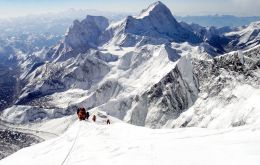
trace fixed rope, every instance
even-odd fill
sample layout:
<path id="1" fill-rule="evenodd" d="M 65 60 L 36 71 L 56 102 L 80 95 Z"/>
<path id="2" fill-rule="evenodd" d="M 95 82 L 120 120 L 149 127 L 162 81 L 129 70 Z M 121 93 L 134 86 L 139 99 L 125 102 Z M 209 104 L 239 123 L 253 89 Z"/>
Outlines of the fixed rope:
<path id="1" fill-rule="evenodd" d="M 68 159 L 70 154 L 74 148 L 75 145 L 78 138 L 81 127 L 81 124 L 80 124 L 75 138 L 71 147 L 65 158 L 61 164 L 61 165 L 65 165 L 65 164 Z"/>

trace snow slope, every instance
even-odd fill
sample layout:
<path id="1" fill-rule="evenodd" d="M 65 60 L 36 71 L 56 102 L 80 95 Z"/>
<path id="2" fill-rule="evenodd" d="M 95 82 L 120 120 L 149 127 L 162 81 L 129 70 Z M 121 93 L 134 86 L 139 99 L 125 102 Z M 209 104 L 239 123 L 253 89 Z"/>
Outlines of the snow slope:
<path id="1" fill-rule="evenodd" d="M 228 37 L 233 38 L 233 41 L 228 45 L 232 45 L 236 47 L 234 48 L 241 49 L 248 49 L 253 47 L 257 45 L 259 45 L 260 41 L 260 21 L 256 22 L 254 22 L 247 26 L 241 27 L 236 31 L 231 32 L 224 34 Z"/>
<path id="2" fill-rule="evenodd" d="M 171 128 L 191 126 L 218 128 L 232 127 L 258 123 L 260 117 L 258 100 L 259 96 L 259 47 L 243 52 L 235 52 L 218 57 L 210 58 L 202 52 L 200 47 L 192 47 L 187 43 L 169 45 L 156 46 L 148 45 L 137 48 L 131 48 L 116 50 L 110 49 L 99 51 L 87 56 L 86 60 L 92 61 L 82 65 L 72 59 L 70 64 L 68 60 L 67 65 L 63 63 L 64 68 L 57 63 L 47 70 L 53 71 L 53 76 L 37 71 L 32 73 L 31 85 L 38 84 L 43 92 L 53 89 L 54 93 L 43 97 L 34 103 L 37 107 L 25 106 L 14 106 L 4 111 L 1 117 L 5 121 L 20 123 L 35 122 L 40 120 L 51 119 L 73 114 L 78 106 L 82 106 L 88 108 L 107 112 L 110 115 L 132 124 L 156 128 L 166 127 Z M 55 76 L 61 76 L 57 78 L 58 82 L 63 83 L 68 86 L 65 91 L 58 92 L 55 83 L 59 84 L 56 80 Z M 108 57 L 109 54 L 117 57 L 116 61 L 104 62 L 96 57 Z M 94 78 L 99 75 L 103 78 L 95 84 L 90 77 L 92 74 Z M 104 66 L 108 68 L 106 73 L 102 75 L 97 73 L 98 67 L 102 72 Z M 37 78 L 33 77 L 38 73 L 44 75 Z M 28 91 L 32 91 L 38 88 L 28 88 Z M 94 59 L 99 61 L 93 66 Z M 83 87 L 81 84 L 87 85 L 89 81 L 89 86 Z M 244 89 L 251 92 L 243 93 Z M 56 66 L 61 68 L 56 71 Z M 46 76 L 46 82 L 42 77 Z M 84 88 L 82 90 L 72 88 Z M 68 79 L 61 78 L 66 76 Z M 43 82 L 44 86 L 40 86 Z"/>
<path id="3" fill-rule="evenodd" d="M 184 165 L 209 165 L 230 164 L 242 165 L 247 164 L 254 165 L 258 165 L 260 161 L 260 126 L 243 127 L 223 130 L 215 130 L 195 128 L 191 128 L 170 130 L 166 129 L 156 130 L 120 123 L 116 123 L 109 125 L 104 125 L 84 121 L 80 122 L 78 121 L 71 126 L 69 130 L 59 137 L 44 142 L 21 150 L 14 154 L 0 161 L 0 165 L 16 165 L 18 161 L 28 165 L 36 164 L 41 165 L 49 164 L 54 165 L 75 165 L 96 164 L 119 165 L 123 164 L 127 165 L 140 164 L 154 165 L 159 164 L 169 165 L 173 164 Z"/>

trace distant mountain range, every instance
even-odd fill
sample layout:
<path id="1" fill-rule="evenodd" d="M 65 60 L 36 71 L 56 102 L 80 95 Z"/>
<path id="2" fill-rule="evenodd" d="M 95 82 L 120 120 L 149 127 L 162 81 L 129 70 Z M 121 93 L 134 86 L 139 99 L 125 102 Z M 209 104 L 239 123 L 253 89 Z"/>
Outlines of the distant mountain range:
<path id="1" fill-rule="evenodd" d="M 198 24 L 202 26 L 208 27 L 212 26 L 219 27 L 229 26 L 230 27 L 235 27 L 247 25 L 251 23 L 252 22 L 260 21 L 260 16 L 239 17 L 238 16 L 228 15 L 209 15 L 207 16 L 176 16 L 176 18 L 178 21 L 182 21 L 188 23 L 194 23 Z"/>

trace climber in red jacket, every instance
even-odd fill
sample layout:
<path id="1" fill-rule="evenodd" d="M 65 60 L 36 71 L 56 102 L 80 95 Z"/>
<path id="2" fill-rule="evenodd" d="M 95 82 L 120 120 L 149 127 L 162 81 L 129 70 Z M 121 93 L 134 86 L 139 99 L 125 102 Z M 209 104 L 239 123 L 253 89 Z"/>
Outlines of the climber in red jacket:
<path id="1" fill-rule="evenodd" d="M 80 120 L 85 120 L 87 116 L 87 114 L 85 108 L 78 108 L 77 113 L 79 120 L 82 121 Z"/>

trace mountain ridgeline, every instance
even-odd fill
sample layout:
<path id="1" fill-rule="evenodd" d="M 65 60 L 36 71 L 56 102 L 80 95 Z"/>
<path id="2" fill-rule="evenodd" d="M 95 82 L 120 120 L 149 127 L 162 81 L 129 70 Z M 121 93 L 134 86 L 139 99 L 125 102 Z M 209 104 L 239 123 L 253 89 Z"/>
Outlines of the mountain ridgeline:
<path id="1" fill-rule="evenodd" d="M 156 2 L 140 12 L 138 16 L 129 16 L 122 20 L 113 23 L 103 16 L 87 16 L 81 21 L 75 20 L 68 30 L 61 42 L 48 49 L 19 61 L 18 65 L 21 71 L 19 78 L 19 90 L 14 93 L 20 97 L 13 97 L 13 105 L 3 111 L 1 119 L 13 123 L 24 123 L 41 121 L 43 119 L 52 119 L 74 114 L 76 107 L 81 106 L 94 110 L 103 111 L 110 115 L 132 124 L 154 128 L 160 128 L 164 127 L 171 128 L 191 126 L 210 127 L 230 127 L 254 123 L 258 113 L 259 104 L 255 104 L 255 100 L 251 98 L 249 93 L 242 95 L 239 89 L 245 89 L 253 93 L 259 98 L 260 38 L 260 25 L 258 21 L 245 27 L 233 28 L 219 28 L 213 27 L 207 28 L 199 25 L 176 21 L 171 12 L 162 2 Z M 224 117 L 226 122 L 221 122 Z M 235 111 L 240 105 L 241 108 Z M 229 111 L 231 115 L 226 115 Z M 243 107 L 241 104 L 248 105 Z"/>

